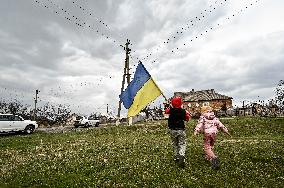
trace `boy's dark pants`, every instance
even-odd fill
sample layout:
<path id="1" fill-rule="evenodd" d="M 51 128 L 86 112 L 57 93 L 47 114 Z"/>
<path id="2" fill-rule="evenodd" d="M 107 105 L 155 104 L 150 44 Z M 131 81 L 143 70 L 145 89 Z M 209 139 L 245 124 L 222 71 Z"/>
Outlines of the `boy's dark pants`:
<path id="1" fill-rule="evenodd" d="M 179 158 L 181 156 L 185 157 L 186 145 L 186 135 L 185 130 L 176 130 L 170 129 L 170 133 L 172 141 L 173 149 L 175 158 Z"/>

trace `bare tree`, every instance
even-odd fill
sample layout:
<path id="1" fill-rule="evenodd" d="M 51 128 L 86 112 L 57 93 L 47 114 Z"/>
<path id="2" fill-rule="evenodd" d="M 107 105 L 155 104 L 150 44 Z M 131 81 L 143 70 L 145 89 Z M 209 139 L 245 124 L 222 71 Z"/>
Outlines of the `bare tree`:
<path id="1" fill-rule="evenodd" d="M 10 101 L 0 100 L 0 113 L 8 113 L 21 115 L 24 119 L 30 119 L 31 117 L 30 113 L 28 109 L 29 107 L 29 105 L 23 104 L 19 101 L 15 99 L 12 101 Z"/>

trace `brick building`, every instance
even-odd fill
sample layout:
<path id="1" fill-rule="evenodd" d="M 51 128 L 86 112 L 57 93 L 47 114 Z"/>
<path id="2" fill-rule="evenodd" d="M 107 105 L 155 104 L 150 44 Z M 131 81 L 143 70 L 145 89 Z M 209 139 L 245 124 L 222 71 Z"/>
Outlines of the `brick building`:
<path id="1" fill-rule="evenodd" d="M 200 111 L 202 106 L 210 106 L 212 107 L 214 111 L 218 112 L 219 111 L 225 111 L 225 113 L 227 109 L 232 108 L 232 97 L 227 96 L 217 93 L 216 93 L 214 89 L 204 90 L 198 91 L 194 91 L 194 89 L 191 90 L 193 91 L 187 92 L 174 92 L 174 96 L 178 96 L 182 97 L 183 101 L 183 105 L 185 109 L 189 111 L 194 116 L 198 116 L 200 115 Z"/>

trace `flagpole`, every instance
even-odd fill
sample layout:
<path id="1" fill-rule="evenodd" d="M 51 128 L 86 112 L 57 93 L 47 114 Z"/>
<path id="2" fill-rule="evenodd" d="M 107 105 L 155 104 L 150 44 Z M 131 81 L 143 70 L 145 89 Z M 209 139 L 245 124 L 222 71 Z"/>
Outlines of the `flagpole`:
<path id="1" fill-rule="evenodd" d="M 168 100 L 163 93 L 162 91 L 161 93 L 162 95 L 166 101 Z"/>

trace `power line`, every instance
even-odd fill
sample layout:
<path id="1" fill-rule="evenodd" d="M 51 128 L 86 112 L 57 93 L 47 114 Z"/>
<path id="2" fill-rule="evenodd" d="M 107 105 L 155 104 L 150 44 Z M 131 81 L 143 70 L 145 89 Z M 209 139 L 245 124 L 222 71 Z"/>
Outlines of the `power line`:
<path id="1" fill-rule="evenodd" d="M 78 26 L 78 28 L 86 29 L 94 32 L 98 35 L 112 43 L 117 47 L 121 48 L 121 46 L 119 42 L 111 37 L 111 34 L 107 34 L 102 31 L 99 27 L 98 25 L 94 25 L 88 21 L 86 21 L 74 15 L 70 9 L 64 8 L 50 0 L 43 1 L 41 0 L 35 0 L 36 4 L 40 5 L 40 6 L 49 10 L 53 13 L 63 18 L 69 22 Z M 75 2 L 77 1 L 73 0 L 72 3 L 74 6 L 78 8 L 84 12 L 88 12 L 86 13 L 93 18 L 95 18 L 99 24 L 110 30 L 109 24 L 105 24 L 107 23 L 101 19 L 95 17 L 93 13 L 77 3 Z M 111 79 L 115 77 L 117 77 L 116 76 L 112 74 L 112 75 L 109 74 L 103 78 L 103 77 L 98 80 L 98 86 L 101 85 L 103 79 Z"/>
<path id="2" fill-rule="evenodd" d="M 170 35 L 167 39 L 162 41 L 155 47 L 149 50 L 143 58 L 140 58 L 136 55 L 134 55 L 137 61 L 141 60 L 142 61 L 148 60 L 148 59 L 163 48 L 165 47 L 171 42 L 175 41 L 186 32 L 186 31 L 195 27 L 198 26 L 198 22 L 199 22 L 210 16 L 214 11 L 215 13 L 218 7 L 215 7 L 219 4 L 220 5 L 225 5 L 225 2 L 227 2 L 227 0 L 221 0 L 220 2 L 216 1 L 212 4 L 206 9 L 196 16 L 189 19 L 188 18 L 189 21 L 183 26 L 175 30 L 172 35 Z M 135 50 L 132 52 L 134 53 L 137 51 Z"/>
<path id="3" fill-rule="evenodd" d="M 258 0 L 253 1 L 255 2 L 247 3 L 247 4 L 242 7 L 244 8 L 242 8 L 237 11 L 236 11 L 225 18 L 224 18 L 223 22 L 219 21 L 218 23 L 214 24 L 214 26 L 207 26 L 207 28 L 203 30 L 203 32 L 198 33 L 190 38 L 190 40 L 186 41 L 183 42 L 181 46 L 179 46 L 172 48 L 169 50 L 167 50 L 169 53 L 176 54 L 183 48 L 191 45 L 193 41 L 194 41 L 202 37 L 203 37 L 212 31 L 218 28 L 224 24 L 227 21 L 231 20 L 239 15 L 243 13 L 247 10 L 254 5 L 260 1 Z M 149 62 L 149 61 L 147 62 L 153 64 L 158 62 L 159 57 L 156 57 L 155 59 Z"/>
<path id="4" fill-rule="evenodd" d="M 80 28 L 88 29 L 89 30 L 93 31 L 98 35 L 102 37 L 108 41 L 114 43 L 114 45 L 118 46 L 119 47 L 120 45 L 117 40 L 112 38 L 109 34 L 104 33 L 100 28 L 100 27 L 80 18 L 79 17 L 74 15 L 71 11 L 66 8 L 64 8 L 62 7 L 50 0 L 47 0 L 48 3 L 45 2 L 45 3 L 40 0 L 35 0 L 36 3 L 44 8 L 48 9 L 54 13 L 55 14 L 64 18 L 70 22 L 76 25 Z M 100 21 L 105 24 L 106 26 L 105 22 Z"/>

